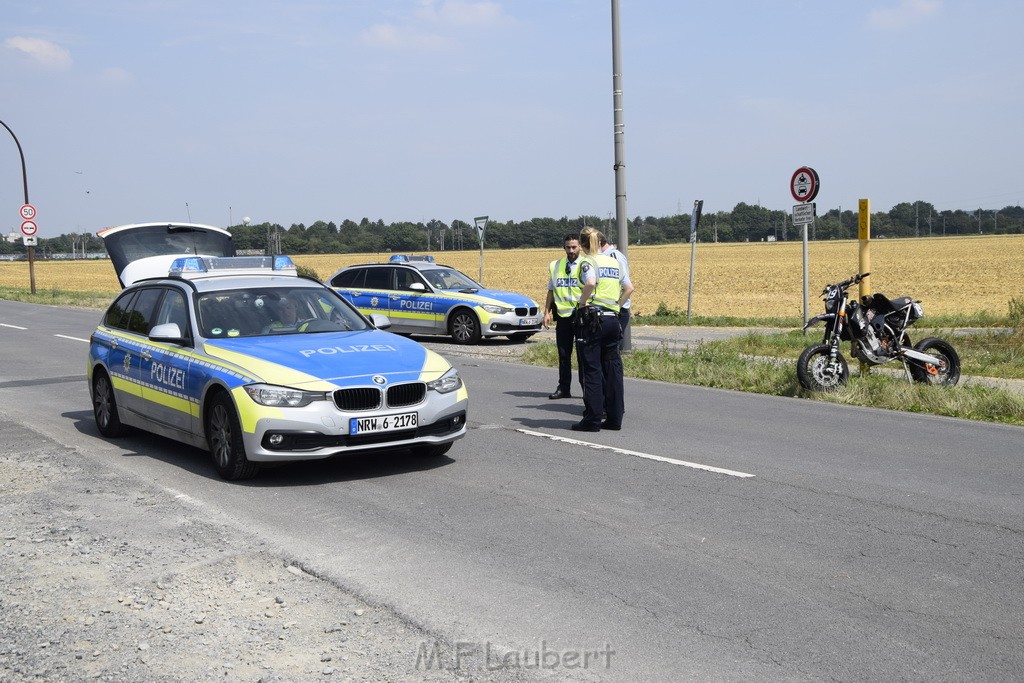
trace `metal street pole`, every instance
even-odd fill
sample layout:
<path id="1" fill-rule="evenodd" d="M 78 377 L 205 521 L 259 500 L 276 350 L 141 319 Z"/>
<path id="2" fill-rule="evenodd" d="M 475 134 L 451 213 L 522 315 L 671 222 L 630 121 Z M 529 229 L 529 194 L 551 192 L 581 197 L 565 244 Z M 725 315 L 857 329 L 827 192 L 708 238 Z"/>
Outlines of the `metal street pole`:
<path id="1" fill-rule="evenodd" d="M 21 163 L 23 180 L 24 200 L 25 205 L 30 205 L 27 181 L 27 174 L 25 160 L 22 148 L 16 136 L 9 126 L 1 120 L 0 123 L 10 134 L 14 140 L 18 150 Z M 34 295 L 36 291 L 34 275 L 34 247 L 31 245 L 27 245 L 27 253 L 29 262 L 30 284 L 30 293 Z"/>
<path id="2" fill-rule="evenodd" d="M 619 35 L 619 0 L 611 0 L 612 40 L 613 104 L 614 174 L 615 176 L 616 224 L 619 243 L 618 248 L 628 260 L 628 250 L 629 240 L 626 207 L 624 146 L 624 129 L 623 116 L 621 50 Z M 631 350 L 631 326 L 627 326 L 624 332 L 622 350 L 627 351 Z"/>

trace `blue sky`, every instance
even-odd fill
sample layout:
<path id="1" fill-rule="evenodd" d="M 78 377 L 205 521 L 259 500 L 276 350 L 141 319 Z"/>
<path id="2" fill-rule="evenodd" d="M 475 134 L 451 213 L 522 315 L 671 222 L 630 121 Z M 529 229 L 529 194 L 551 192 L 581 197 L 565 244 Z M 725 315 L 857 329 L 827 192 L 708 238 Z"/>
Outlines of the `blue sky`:
<path id="1" fill-rule="evenodd" d="M 26 156 L 30 194 L 42 238 L 146 220 L 186 220 L 221 225 L 242 221 L 310 224 L 317 220 L 451 221 L 485 214 L 496 220 L 615 214 L 610 3 L 606 0 L 88 0 L 0 0 L 0 119 L 17 134 Z M 718 0 L 620 0 L 628 217 L 688 213 L 694 199 L 703 199 L 705 213 L 731 209 L 738 201 L 790 210 L 789 180 L 797 166 L 811 165 L 821 176 L 818 213 L 838 206 L 852 210 L 866 196 L 877 212 L 902 201 L 926 200 L 941 209 L 1001 208 L 1024 201 L 1024 52 L 1020 47 L 1024 5 L 1020 0 Z M 21 170 L 13 140 L 0 128 L 0 231 L 18 230 L 22 198 Z"/>

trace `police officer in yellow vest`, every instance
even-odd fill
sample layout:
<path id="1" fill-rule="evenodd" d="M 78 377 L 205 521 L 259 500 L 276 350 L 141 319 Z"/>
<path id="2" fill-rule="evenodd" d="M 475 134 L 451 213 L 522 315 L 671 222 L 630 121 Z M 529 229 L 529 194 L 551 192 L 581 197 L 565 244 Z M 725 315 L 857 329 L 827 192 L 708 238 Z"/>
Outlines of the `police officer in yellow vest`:
<path id="1" fill-rule="evenodd" d="M 555 392 L 549 395 L 549 399 L 571 398 L 572 373 L 571 360 L 574 343 L 573 319 L 581 291 L 581 286 L 578 276 L 580 261 L 580 250 L 579 237 L 576 233 L 566 234 L 564 241 L 565 257 L 549 262 L 549 279 L 543 323 L 544 328 L 550 327 L 551 319 L 555 319 L 555 333 L 559 364 L 559 380 Z"/>
<path id="2" fill-rule="evenodd" d="M 623 299 L 630 295 L 623 287 L 624 274 L 615 258 L 600 253 L 600 232 L 594 227 L 585 227 L 580 233 L 580 241 L 584 256 L 580 259 L 579 276 L 582 287 L 575 323 L 577 355 L 579 359 L 584 387 L 584 412 L 582 420 L 571 427 L 575 431 L 597 432 L 603 429 L 620 430 L 624 411 L 623 367 L 618 345 L 622 332 L 618 316 Z"/>

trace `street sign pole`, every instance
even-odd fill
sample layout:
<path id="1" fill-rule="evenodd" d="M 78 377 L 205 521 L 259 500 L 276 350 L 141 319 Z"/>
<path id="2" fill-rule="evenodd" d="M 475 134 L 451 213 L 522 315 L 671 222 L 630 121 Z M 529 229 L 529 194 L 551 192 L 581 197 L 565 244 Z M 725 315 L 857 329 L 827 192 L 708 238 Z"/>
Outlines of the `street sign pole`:
<path id="1" fill-rule="evenodd" d="M 488 220 L 488 216 L 480 216 L 474 218 L 475 226 L 478 234 L 480 254 L 479 267 L 479 274 L 478 281 L 483 285 L 483 252 L 485 231 Z"/>
<path id="2" fill-rule="evenodd" d="M 691 231 L 690 235 L 691 249 L 690 269 L 689 280 L 687 314 L 687 323 L 691 321 L 692 299 L 694 284 L 695 262 L 695 253 L 697 238 L 697 229 L 701 217 L 703 200 L 695 200 L 691 216 Z"/>
<path id="3" fill-rule="evenodd" d="M 14 133 L 6 123 L 0 120 L 0 124 L 10 133 L 16 144 L 21 161 L 24 193 L 24 199 L 23 212 L 27 206 L 32 209 L 32 215 L 24 218 L 33 218 L 35 215 L 35 209 L 29 204 L 29 196 L 27 182 L 27 175 L 25 161 L 23 151 L 19 141 Z M 27 253 L 29 262 L 30 282 L 30 291 L 33 296 L 36 292 L 34 273 L 34 246 L 28 244 Z"/>
<path id="4" fill-rule="evenodd" d="M 808 255 L 808 223 L 802 224 L 802 236 L 803 286 L 803 319 L 805 323 L 809 318 L 809 270 L 808 266 L 809 262 Z M 806 336 L 808 332 L 805 328 L 804 335 Z"/>

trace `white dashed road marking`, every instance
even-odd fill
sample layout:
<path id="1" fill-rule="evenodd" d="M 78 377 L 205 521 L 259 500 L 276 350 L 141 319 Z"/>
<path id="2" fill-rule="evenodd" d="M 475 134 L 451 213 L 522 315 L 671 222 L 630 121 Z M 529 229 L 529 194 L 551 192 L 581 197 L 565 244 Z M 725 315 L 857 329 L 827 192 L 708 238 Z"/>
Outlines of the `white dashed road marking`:
<path id="1" fill-rule="evenodd" d="M 669 458 L 661 456 L 583 441 L 524 429 L 517 429 L 517 431 L 531 436 L 535 436 L 570 444 L 581 445 L 600 450 L 609 450 L 614 452 L 632 456 L 680 466 L 741 478 L 750 478 L 756 475 L 707 465 Z"/>

